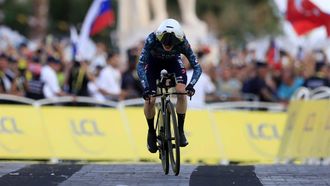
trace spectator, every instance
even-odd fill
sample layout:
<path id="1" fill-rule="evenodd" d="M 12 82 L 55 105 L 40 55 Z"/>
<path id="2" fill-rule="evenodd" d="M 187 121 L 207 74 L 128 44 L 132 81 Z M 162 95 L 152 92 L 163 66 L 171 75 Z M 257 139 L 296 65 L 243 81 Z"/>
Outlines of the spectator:
<path id="1" fill-rule="evenodd" d="M 17 61 L 14 59 L 13 58 L 11 63 L 13 67 L 13 71 L 16 75 L 15 81 L 17 86 L 17 95 L 23 96 L 25 94 L 26 90 L 26 86 L 28 79 L 31 79 L 31 74 L 28 69 L 28 67 L 29 65 L 27 60 L 23 58 L 22 58 L 18 61 Z M 32 61 L 33 63 L 33 58 Z"/>
<path id="2" fill-rule="evenodd" d="M 12 94 L 16 93 L 15 79 L 15 75 L 8 67 L 8 57 L 4 54 L 0 54 L 0 93 L 5 94 Z"/>
<path id="3" fill-rule="evenodd" d="M 97 84 L 97 80 L 99 79 L 100 72 L 102 71 L 103 67 L 99 65 L 97 66 L 96 67 L 94 73 L 90 78 L 90 81 L 88 83 L 88 87 L 89 95 L 95 99 L 101 102 L 106 101 L 106 100 L 105 96 L 101 93 L 100 89 Z"/>
<path id="4" fill-rule="evenodd" d="M 301 87 L 304 81 L 303 78 L 299 77 L 296 77 L 292 68 L 283 68 L 282 70 L 281 81 L 277 91 L 277 95 L 280 101 L 288 102 L 291 97 L 296 90 L 300 87 Z"/>
<path id="5" fill-rule="evenodd" d="M 118 53 L 110 53 L 108 56 L 107 65 L 106 67 L 102 69 L 96 83 L 99 88 L 100 91 L 107 99 L 112 100 L 119 100 L 119 96 L 121 92 L 121 74 L 119 70 L 118 71 L 118 66 L 120 62 L 120 58 Z"/>
<path id="6" fill-rule="evenodd" d="M 41 71 L 41 79 L 45 84 L 43 90 L 44 95 L 46 98 L 50 98 L 54 97 L 63 96 L 65 95 L 63 91 L 61 90 L 59 82 L 56 73 L 60 70 L 61 66 L 61 62 L 57 59 L 51 56 L 49 56 L 47 60 L 47 65 L 44 66 Z"/>
<path id="7" fill-rule="evenodd" d="M 325 86 L 330 86 L 329 80 L 327 78 L 327 66 L 325 64 L 321 65 L 322 64 L 317 64 L 315 67 L 316 73 L 315 73 L 311 76 L 305 79 L 303 86 L 312 89 L 314 89 L 318 87 Z"/>
<path id="8" fill-rule="evenodd" d="M 95 71 L 97 66 L 104 66 L 106 65 L 107 57 L 106 48 L 105 44 L 99 42 L 99 43 L 96 44 L 96 51 L 95 55 L 92 60 L 90 66 L 91 70 L 94 71 Z"/>
<path id="9" fill-rule="evenodd" d="M 28 98 L 29 98 L 37 100 L 45 98 L 43 91 L 44 85 L 45 84 L 40 78 L 42 66 L 38 63 L 37 62 L 38 61 L 37 57 L 34 61 L 36 62 L 34 63 L 32 63 L 29 67 L 29 71 L 30 71 L 32 75 L 32 79 L 27 82 L 26 94 L 24 95 Z"/>
<path id="10" fill-rule="evenodd" d="M 139 55 L 138 54 L 137 48 L 132 48 L 127 51 L 128 60 L 128 70 L 123 74 L 122 79 L 121 87 L 122 91 L 121 96 L 121 100 L 127 99 L 138 98 L 142 97 L 143 89 L 143 88 L 139 80 L 136 69 L 136 63 L 137 65 Z"/>
<path id="11" fill-rule="evenodd" d="M 68 77 L 67 76 L 68 93 L 75 96 L 89 96 L 88 87 L 87 85 L 89 80 L 88 71 L 88 66 L 87 61 L 83 61 L 79 62 L 80 61 L 74 61 L 69 70 Z"/>
<path id="12" fill-rule="evenodd" d="M 260 101 L 273 102 L 277 101 L 276 97 L 274 93 L 270 87 L 266 85 L 266 80 L 268 72 L 268 68 L 267 63 L 259 61 L 255 63 L 257 74 L 253 77 L 245 81 L 242 89 L 243 93 L 251 94 L 255 95 L 259 97 Z"/>
<path id="13" fill-rule="evenodd" d="M 220 76 L 217 81 L 217 92 L 219 95 L 224 96 L 230 99 L 237 99 L 239 96 L 240 98 L 240 91 L 242 87 L 242 83 L 239 80 L 234 77 L 233 76 L 232 71 L 232 67 L 226 66 L 222 68 L 220 72 Z"/>
<path id="14" fill-rule="evenodd" d="M 198 81 L 195 85 L 194 87 L 196 91 L 192 99 L 187 102 L 189 108 L 202 108 L 204 107 L 206 102 L 206 98 L 208 94 L 214 94 L 216 89 L 215 86 L 211 80 L 211 78 L 206 74 L 204 70 L 200 77 Z M 193 74 L 193 70 L 191 67 L 189 62 L 188 62 L 186 57 L 183 58 L 185 66 L 185 67 L 187 70 L 187 79 L 189 80 L 191 79 Z"/>
<path id="15" fill-rule="evenodd" d="M 106 45 L 100 42 L 96 44 L 96 53 L 90 63 L 75 63 L 68 58 L 64 60 L 64 48 L 63 44 L 68 46 L 71 42 L 64 42 L 52 37 L 47 37 L 44 42 L 32 44 L 27 42 L 17 45 L 5 45 L 0 50 L 4 51 L 0 57 L 0 93 L 24 96 L 35 99 L 39 99 L 48 95 L 48 97 L 64 95 L 61 88 L 65 81 L 64 91 L 72 95 L 90 96 L 102 101 L 107 99 L 118 100 L 140 97 L 141 93 L 140 84 L 136 80 L 135 64 L 136 58 L 143 48 L 143 42 L 139 43 L 129 51 L 127 63 L 120 62 L 118 54 L 110 54 L 107 61 Z M 263 57 L 258 44 L 247 45 L 244 49 L 231 47 L 223 38 L 220 43 L 219 53 L 215 61 L 216 69 L 212 66 L 209 70 L 204 68 L 205 75 L 209 77 L 217 88 L 216 92 L 231 100 L 248 99 L 256 99 L 242 93 L 255 94 L 259 96 L 261 101 L 274 101 L 278 100 L 286 102 L 301 83 L 303 75 L 305 82 L 305 86 L 312 89 L 322 86 L 329 86 L 330 78 L 330 67 L 327 54 L 321 49 L 313 50 L 311 54 L 308 48 L 298 47 L 295 54 L 284 49 L 274 45 L 276 43 L 270 42 L 269 48 L 263 48 L 266 52 Z M 206 45 L 201 45 L 197 48 L 200 61 L 209 62 L 209 57 L 214 55 L 213 49 Z M 219 101 L 217 94 L 209 94 L 205 91 L 204 103 L 210 101 Z M 61 61 L 62 66 L 57 68 L 56 62 L 47 62 L 47 56 L 53 56 Z M 259 63 L 254 67 L 256 59 L 261 59 L 265 57 L 269 59 L 268 67 Z M 94 74 L 87 73 L 87 66 Z M 41 88 L 46 94 L 38 92 Z M 192 102 L 199 100 L 194 96 Z M 39 96 L 30 96 L 31 92 Z M 125 72 L 121 75 L 118 69 Z M 64 76 L 63 71 L 67 72 Z M 118 68 L 118 66 L 126 68 Z"/>

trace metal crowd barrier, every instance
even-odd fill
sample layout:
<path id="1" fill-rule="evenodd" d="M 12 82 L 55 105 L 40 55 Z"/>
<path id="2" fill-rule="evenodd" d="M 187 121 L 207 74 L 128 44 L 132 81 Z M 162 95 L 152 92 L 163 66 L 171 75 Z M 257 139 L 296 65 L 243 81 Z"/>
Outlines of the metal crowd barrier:
<path id="1" fill-rule="evenodd" d="M 117 108 L 121 107 L 136 106 L 142 106 L 144 102 L 143 98 L 131 99 L 117 102 L 108 100 L 106 101 L 100 101 L 95 99 L 91 97 L 70 96 L 49 98 L 46 99 L 36 100 L 31 99 L 14 95 L 0 94 L 0 101 L 8 101 L 14 103 L 30 105 L 39 107 L 49 105 L 61 105 L 65 106 L 68 104 L 74 105 L 77 104 L 86 104 L 92 106 L 100 106 Z M 254 101 L 235 101 L 231 102 L 223 102 L 209 103 L 205 105 L 205 109 L 215 109 L 238 110 L 258 110 L 260 109 L 268 111 L 273 111 L 278 112 L 285 111 L 286 107 L 282 104 L 278 103 L 273 103 Z"/>
<path id="2" fill-rule="evenodd" d="M 330 87 L 327 87 L 323 86 L 312 90 L 305 87 L 302 87 L 297 90 L 291 98 L 291 100 L 299 100 L 322 99 L 330 99 Z"/>

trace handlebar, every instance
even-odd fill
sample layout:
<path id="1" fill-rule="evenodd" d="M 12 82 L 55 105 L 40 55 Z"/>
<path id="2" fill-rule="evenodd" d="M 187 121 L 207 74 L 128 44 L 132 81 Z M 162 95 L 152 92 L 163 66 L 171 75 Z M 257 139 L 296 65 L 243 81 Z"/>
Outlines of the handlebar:
<path id="1" fill-rule="evenodd" d="M 165 88 L 166 90 L 165 94 L 164 92 L 157 94 L 151 95 L 151 97 L 158 97 L 166 95 L 167 96 L 172 94 L 177 95 L 187 95 L 190 97 L 190 101 L 192 98 L 192 96 L 188 95 L 188 94 L 187 92 L 183 93 L 179 93 L 177 92 L 171 93 L 167 92 L 168 89 L 172 87 L 175 87 L 176 83 L 176 78 L 174 73 L 168 73 L 167 70 L 163 69 L 162 71 L 161 69 L 160 78 L 161 76 L 160 82 L 157 83 L 157 87 L 160 88 Z M 150 103 L 150 98 L 149 101 Z"/>
<path id="2" fill-rule="evenodd" d="M 155 94 L 150 97 L 159 97 L 165 95 L 186 95 L 190 97 L 190 101 L 192 98 L 192 96 L 189 96 L 187 92 L 183 93 L 176 92 L 172 93 L 165 93 Z"/>

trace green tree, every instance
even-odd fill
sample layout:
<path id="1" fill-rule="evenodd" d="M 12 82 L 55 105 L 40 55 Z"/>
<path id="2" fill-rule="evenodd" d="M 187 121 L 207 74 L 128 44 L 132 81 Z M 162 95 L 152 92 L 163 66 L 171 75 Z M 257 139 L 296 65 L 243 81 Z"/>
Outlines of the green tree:
<path id="1" fill-rule="evenodd" d="M 273 0 L 197 0 L 197 13 L 200 18 L 208 23 L 210 29 L 215 33 L 222 37 L 226 38 L 234 43 L 239 44 L 244 43 L 248 38 L 259 37 L 265 35 L 272 35 L 279 32 L 278 20 L 273 11 L 269 2 Z M 69 31 L 69 26 L 74 24 L 79 30 L 89 7 L 93 0 L 40 0 L 43 1 L 48 1 L 49 4 L 47 32 L 58 36 L 68 35 Z M 20 32 L 27 36 L 29 32 L 29 20 L 35 13 L 35 7 L 37 0 L 7 0 L 0 6 L 5 15 L 3 23 Z M 179 8 L 177 0 L 167 0 L 167 7 L 170 16 L 180 20 Z M 112 27 L 97 35 L 94 39 L 103 41 L 109 40 L 109 32 L 116 28 Z M 115 12 L 118 10 L 117 5 L 119 0 L 112 1 Z M 35 30 L 32 27 L 32 32 Z"/>
<path id="2" fill-rule="evenodd" d="M 29 25 L 29 18 L 32 13 L 32 3 L 31 1 L 27 1 L 19 2 L 15 0 L 7 0 L 1 5 L 1 9 L 3 13 L 4 17 L 3 20 L 3 24 L 8 26 L 12 28 L 13 29 L 17 30 L 22 33 L 22 34 L 27 35 L 29 30 L 28 23 Z"/>
<path id="3" fill-rule="evenodd" d="M 197 0 L 197 12 L 200 17 L 209 23 L 211 30 L 216 33 L 220 36 L 228 39 L 234 43 L 239 44 L 243 43 L 249 38 L 258 37 L 266 35 L 270 35 L 275 34 L 279 32 L 278 19 L 275 15 L 269 2 L 271 0 L 232 0 L 228 1 L 222 0 L 223 1 L 203 0 Z"/>

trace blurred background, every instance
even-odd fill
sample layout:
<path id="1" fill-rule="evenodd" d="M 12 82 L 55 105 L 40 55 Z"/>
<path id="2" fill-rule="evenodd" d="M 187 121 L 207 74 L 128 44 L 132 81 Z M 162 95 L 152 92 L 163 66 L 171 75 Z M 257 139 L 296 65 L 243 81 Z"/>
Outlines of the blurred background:
<path id="1" fill-rule="evenodd" d="M 97 12 L 92 15 L 92 0 L 81 1 L 77 0 L 0 0 L 1 63 L 9 63 L 1 66 L 2 77 L 0 93 L 38 99 L 59 96 L 88 96 L 100 100 L 124 100 L 130 98 L 139 98 L 142 91 L 135 72 L 135 68 L 144 40 L 148 34 L 157 28 L 162 19 L 169 17 L 177 19 L 182 23 L 187 36 L 203 67 L 207 86 L 197 86 L 202 95 L 194 104 L 198 107 L 205 103 L 240 100 L 274 102 L 286 104 L 295 91 L 304 85 L 310 88 L 317 86 L 329 86 L 330 70 L 328 57 L 330 50 L 328 38 L 329 25 L 328 16 L 329 3 L 316 0 L 295 1 L 291 0 L 238 0 L 228 1 L 190 0 L 186 8 L 183 1 L 172 0 L 156 2 L 147 0 L 139 1 L 106 1 L 107 11 L 112 12 L 102 17 L 106 20 L 97 31 L 91 34 L 89 29 L 94 23 Z M 54 86 L 50 84 L 52 77 L 42 75 L 45 66 L 51 66 L 50 70 L 56 73 L 57 80 Z M 36 81 L 30 85 L 28 81 L 40 79 L 40 86 L 56 87 L 51 90 L 36 90 Z M 116 72 L 109 75 L 112 81 L 106 82 L 107 72 L 102 72 L 108 65 Z M 321 78 L 320 82 L 315 77 Z"/>
<path id="2" fill-rule="evenodd" d="M 182 150 L 184 162 L 199 162 L 212 161 L 217 163 L 244 162 L 273 162 L 278 158 L 292 158 L 329 157 L 329 102 L 290 102 L 297 99 L 330 99 L 330 39 L 330 1 L 318 0 L 175 0 L 0 0 L 0 104 L 0 126 L 1 158 L 36 159 L 74 159 L 130 161 L 150 159 L 159 160 L 146 150 L 145 143 L 146 126 L 142 106 L 144 101 L 141 97 L 143 91 L 137 75 L 136 68 L 146 37 L 157 28 L 163 20 L 170 17 L 178 20 L 182 25 L 187 38 L 196 54 L 203 69 L 203 74 L 195 87 L 196 93 L 188 105 L 190 109 L 187 116 L 187 135 L 192 145 Z M 182 56 L 190 78 L 192 73 L 186 58 Z M 30 106 L 17 106 L 12 104 L 22 104 Z M 55 107 L 42 107 L 49 104 Z M 80 108 L 62 106 L 81 106 Z"/>

